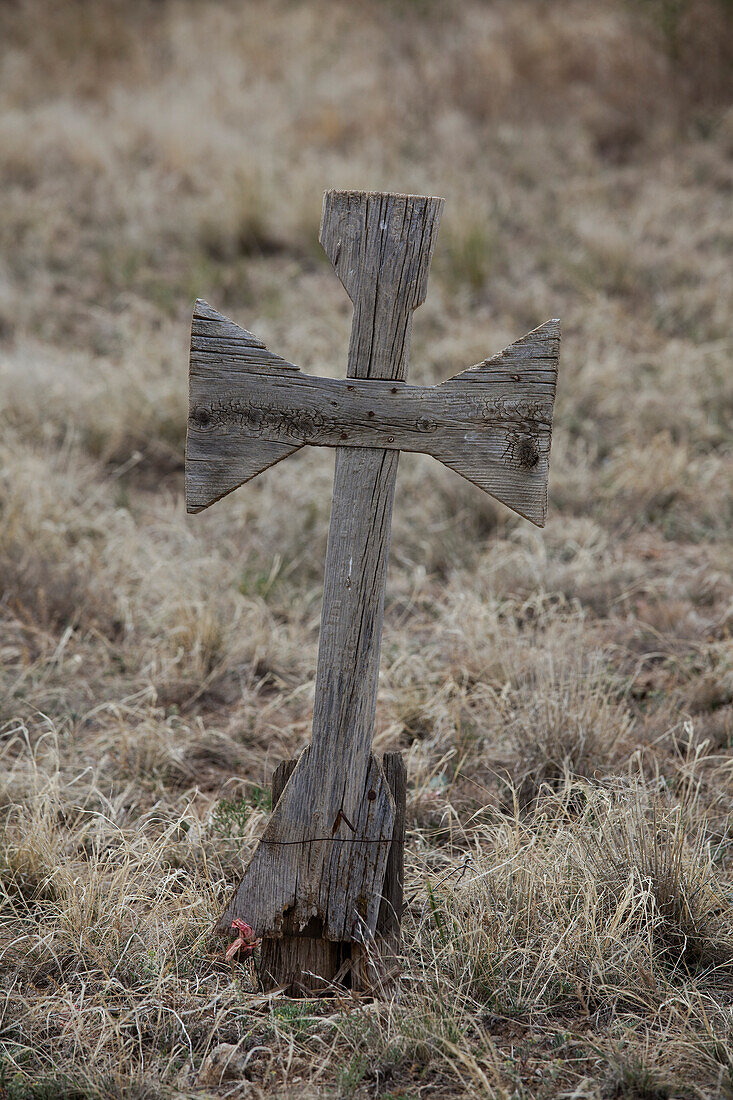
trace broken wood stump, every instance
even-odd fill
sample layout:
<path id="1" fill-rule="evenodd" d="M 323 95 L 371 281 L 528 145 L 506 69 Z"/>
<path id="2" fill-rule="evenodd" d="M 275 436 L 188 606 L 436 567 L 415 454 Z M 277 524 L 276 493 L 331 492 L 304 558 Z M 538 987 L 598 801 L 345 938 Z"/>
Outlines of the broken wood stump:
<path id="1" fill-rule="evenodd" d="M 266 989 L 284 984 L 286 992 L 292 995 L 309 995 L 331 992 L 336 984 L 353 989 L 387 994 L 399 972 L 400 937 L 404 882 L 404 849 L 406 794 L 406 769 L 401 752 L 385 753 L 381 762 L 396 808 L 394 833 L 388 856 L 375 936 L 367 945 L 352 941 L 335 942 L 323 939 L 320 922 L 315 922 L 301 931 L 291 926 L 279 939 L 263 938 L 260 963 L 260 978 Z M 298 757 L 280 762 L 272 778 L 272 805 L 274 809 L 298 761 Z"/>

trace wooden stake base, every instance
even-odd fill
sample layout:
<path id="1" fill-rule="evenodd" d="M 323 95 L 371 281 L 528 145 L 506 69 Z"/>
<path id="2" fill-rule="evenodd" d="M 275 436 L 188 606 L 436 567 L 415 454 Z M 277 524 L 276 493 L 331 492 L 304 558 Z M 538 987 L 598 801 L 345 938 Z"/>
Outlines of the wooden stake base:
<path id="1" fill-rule="evenodd" d="M 260 976 L 265 990 L 284 987 L 290 996 L 309 996 L 330 994 L 338 986 L 382 996 L 388 993 L 399 970 L 400 927 L 403 903 L 405 817 L 406 799 L 406 771 L 401 752 L 383 755 L 384 772 L 396 806 L 394 834 L 388 857 L 375 941 L 367 947 L 359 943 L 348 941 L 335 942 L 322 938 L 321 922 L 314 918 L 301 932 L 293 929 L 276 938 L 263 938 L 261 949 Z M 272 804 L 274 809 L 297 763 L 297 758 L 280 762 L 272 779 Z"/>

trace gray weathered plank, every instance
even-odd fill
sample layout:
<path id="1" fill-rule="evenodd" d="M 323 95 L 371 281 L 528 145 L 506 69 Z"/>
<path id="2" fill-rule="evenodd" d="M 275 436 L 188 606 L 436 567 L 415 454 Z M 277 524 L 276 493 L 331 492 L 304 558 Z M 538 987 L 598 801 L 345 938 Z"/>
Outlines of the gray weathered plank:
<path id="1" fill-rule="evenodd" d="M 283 935 L 276 937 L 263 937 L 261 945 L 259 976 L 265 990 L 281 987 L 287 995 L 312 995 L 328 991 L 334 978 L 342 969 L 345 962 L 350 961 L 351 943 L 323 939 L 321 923 L 316 920 L 301 931 L 286 914 L 283 924 Z M 272 775 L 272 807 L 276 806 L 298 762 L 298 757 L 281 761 Z"/>
<path id="2" fill-rule="evenodd" d="M 375 938 L 363 943 L 352 943 L 350 955 L 350 981 L 352 989 L 367 991 L 379 997 L 389 996 L 400 973 L 401 920 L 403 907 L 404 857 L 407 775 L 401 752 L 390 752 L 383 755 L 382 765 L 395 805 L 395 823 L 385 871 L 385 876 Z"/>
<path id="3" fill-rule="evenodd" d="M 387 993 L 399 971 L 400 927 L 403 904 L 405 822 L 406 810 L 406 769 L 401 752 L 384 753 L 382 764 L 385 776 L 395 804 L 395 823 L 386 866 L 375 939 L 362 947 L 346 942 L 340 943 L 323 939 L 318 923 L 302 932 L 290 927 L 280 938 L 264 937 L 262 941 L 259 974 L 266 989 L 281 987 L 289 994 L 311 994 L 324 991 L 337 974 L 341 974 L 340 981 L 354 990 L 368 991 L 380 995 Z M 280 761 L 272 776 L 272 806 L 276 806 L 298 762 L 298 757 Z M 303 943 L 305 935 L 315 942 Z"/>
<path id="4" fill-rule="evenodd" d="M 378 921 L 378 932 L 383 938 L 392 952 L 396 954 L 399 949 L 404 886 L 404 848 L 406 821 L 406 808 L 407 774 L 403 757 L 400 752 L 390 752 L 383 755 L 383 766 L 396 808 L 395 828 L 388 858 Z"/>
<path id="5" fill-rule="evenodd" d="M 333 504 L 329 534 L 311 743 L 300 757 L 240 883 L 218 925 L 225 931 L 236 916 L 248 921 L 259 935 L 277 936 L 294 928 L 303 930 L 315 919 L 325 939 L 357 941 L 374 937 L 395 817 L 395 805 L 380 763 L 371 755 L 393 495 L 399 451 L 371 447 L 337 449 Z M 443 202 L 439 199 L 376 194 L 328 192 L 324 199 L 321 240 L 355 306 L 347 376 L 402 381 L 406 373 L 412 311 L 422 301 Z"/>
<path id="6" fill-rule="evenodd" d="M 559 322 L 551 320 L 496 355 L 435 387 L 418 387 L 392 381 L 318 378 L 302 374 L 297 367 L 273 355 L 252 335 L 216 313 L 207 303 L 197 302 L 192 333 L 190 411 L 187 447 L 187 504 L 194 512 L 304 445 L 380 448 L 428 453 L 539 526 L 545 521 L 553 408 L 560 340 Z"/>

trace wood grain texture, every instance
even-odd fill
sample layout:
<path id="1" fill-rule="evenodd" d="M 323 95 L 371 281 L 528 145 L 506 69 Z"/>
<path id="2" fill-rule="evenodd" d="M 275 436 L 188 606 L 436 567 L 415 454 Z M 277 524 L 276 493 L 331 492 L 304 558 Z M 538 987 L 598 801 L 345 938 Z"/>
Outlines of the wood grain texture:
<path id="1" fill-rule="evenodd" d="M 323 939 L 320 923 L 316 921 L 300 931 L 286 915 L 283 924 L 283 933 L 278 938 L 264 936 L 261 945 L 259 975 L 263 988 L 268 991 L 278 988 L 289 996 L 315 995 L 328 992 L 332 988 L 335 978 L 345 969 L 350 970 L 350 943 Z M 276 806 L 299 759 L 295 757 L 280 762 L 272 775 L 272 807 Z"/>
<path id="2" fill-rule="evenodd" d="M 399 973 L 400 925 L 403 904 L 404 852 L 407 776 L 401 752 L 385 753 L 382 760 L 385 777 L 395 804 L 395 824 L 387 862 L 375 938 L 367 944 L 345 941 L 337 942 L 324 939 L 317 920 L 301 932 L 284 922 L 283 934 L 277 938 L 264 936 L 262 940 L 259 973 L 265 991 L 279 988 L 289 995 L 312 995 L 327 992 L 337 983 L 355 990 L 381 996 L 387 995 Z M 279 762 L 272 776 L 272 806 L 276 806 L 298 762 L 298 757 Z M 303 942 L 307 936 L 311 942 Z"/>
<path id="3" fill-rule="evenodd" d="M 354 305 L 349 352 L 348 377 L 401 380 L 406 377 L 411 329 L 412 313 L 425 300 L 429 271 L 444 203 L 442 198 L 345 191 L 327 191 L 324 196 L 320 235 L 320 242 Z"/>
<path id="4" fill-rule="evenodd" d="M 404 849 L 406 822 L 407 771 L 401 752 L 390 752 L 383 755 L 383 768 L 396 808 L 395 824 L 386 869 L 377 927 L 378 935 L 383 938 L 391 952 L 395 954 L 399 951 L 401 923 L 404 900 Z"/>
<path id="5" fill-rule="evenodd" d="M 337 448 L 333 501 L 328 543 L 311 744 L 301 756 L 218 927 L 228 929 L 234 917 L 245 919 L 259 935 L 281 936 L 285 919 L 300 932 L 316 920 L 324 939 L 368 941 L 375 935 L 389 849 L 394 833 L 395 804 L 380 763 L 371 754 L 393 496 L 399 452 L 380 448 Z M 406 373 L 412 311 L 423 298 L 443 201 L 438 198 L 327 192 L 320 238 L 355 306 L 347 376 L 402 381 Z"/>
<path id="6" fill-rule="evenodd" d="M 368 992 L 383 999 L 389 997 L 401 972 L 400 958 L 404 879 L 404 853 L 406 809 L 407 775 L 402 753 L 385 753 L 382 759 L 384 772 L 395 806 L 395 823 L 386 868 L 376 932 L 374 939 L 351 943 L 350 960 L 350 984 L 352 989 Z"/>
<path id="7" fill-rule="evenodd" d="M 189 417 L 186 446 L 185 471 L 186 510 L 193 513 L 201 511 L 275 463 L 293 453 L 301 444 L 274 443 L 255 437 L 238 446 L 233 445 L 236 441 L 225 437 L 220 448 L 207 447 L 201 430 L 207 427 L 205 410 L 217 388 L 217 379 L 226 378 L 230 393 L 239 394 L 258 373 L 267 377 L 300 375 L 298 368 L 270 352 L 255 336 L 220 315 L 203 300 L 196 300 L 192 321 L 189 378 Z"/>
<path id="8" fill-rule="evenodd" d="M 194 512 L 304 445 L 367 447 L 428 453 L 539 526 L 545 522 L 552 423 L 560 340 L 559 321 L 551 320 L 492 357 L 435 387 L 416 387 L 390 380 L 330 379 L 303 375 L 297 367 L 272 355 L 253 335 L 220 316 L 204 302 L 197 302 L 192 333 L 190 381 L 191 401 L 187 445 L 187 505 Z"/>
<path id="9" fill-rule="evenodd" d="M 273 810 L 277 804 L 288 781 L 298 762 L 298 757 L 294 757 L 280 762 L 273 773 L 271 784 L 271 803 Z"/>

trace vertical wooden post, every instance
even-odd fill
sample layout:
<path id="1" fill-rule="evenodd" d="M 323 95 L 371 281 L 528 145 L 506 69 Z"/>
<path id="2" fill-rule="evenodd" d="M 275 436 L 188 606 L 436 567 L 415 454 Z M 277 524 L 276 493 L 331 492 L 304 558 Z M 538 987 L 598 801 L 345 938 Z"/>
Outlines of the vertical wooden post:
<path id="1" fill-rule="evenodd" d="M 263 947 L 267 972 L 277 985 L 310 987 L 319 977 L 336 981 L 352 957 L 352 944 L 363 944 L 366 952 L 375 944 L 387 863 L 394 836 L 396 805 L 382 766 L 371 752 L 376 710 L 379 664 L 393 500 L 400 451 L 378 446 L 349 447 L 349 428 L 343 427 L 336 450 L 333 497 L 327 549 L 311 743 L 298 759 L 241 881 L 218 925 L 227 932 L 234 917 L 246 920 L 266 940 L 279 941 Z M 407 375 L 412 314 L 425 298 L 429 268 L 444 200 L 426 197 L 327 192 L 324 202 L 320 239 L 354 305 L 347 378 L 367 386 L 365 420 L 378 420 L 367 387 L 387 383 L 391 395 L 398 395 Z M 204 417 L 208 429 L 215 415 Z"/>
<path id="2" fill-rule="evenodd" d="M 374 938 L 363 943 L 352 943 L 352 988 L 367 991 L 383 997 L 390 995 L 400 971 L 401 926 L 404 898 L 404 854 L 406 811 L 406 769 L 401 752 L 384 753 L 382 761 L 385 777 L 395 803 L 394 833 L 388 855 L 376 930 Z"/>
<path id="3" fill-rule="evenodd" d="M 401 923 L 404 895 L 404 850 L 406 819 L 406 798 L 407 776 L 403 758 L 401 752 L 391 752 L 383 755 L 383 765 L 387 781 L 395 802 L 396 809 L 394 831 L 387 862 L 384 886 L 378 919 L 377 930 L 396 955 L 399 951 Z"/>

